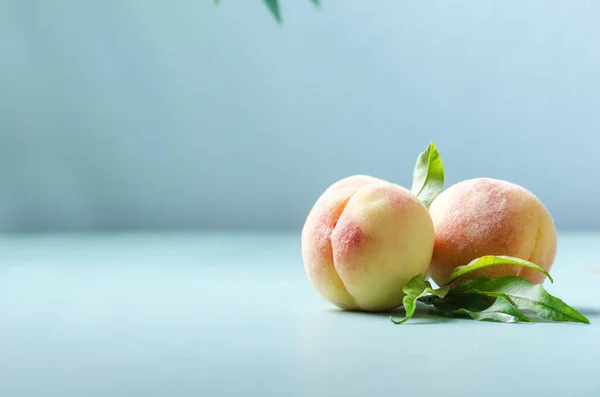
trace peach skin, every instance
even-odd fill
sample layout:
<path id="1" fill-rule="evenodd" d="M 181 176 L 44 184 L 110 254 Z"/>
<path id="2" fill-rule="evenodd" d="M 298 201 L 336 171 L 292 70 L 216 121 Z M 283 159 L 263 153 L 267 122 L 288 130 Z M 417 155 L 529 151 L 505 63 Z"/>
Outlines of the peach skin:
<path id="1" fill-rule="evenodd" d="M 380 311 L 391 310 L 401 305 L 403 296 L 402 288 L 410 279 L 418 274 L 426 274 L 431 259 L 434 242 L 434 228 L 426 208 L 415 195 L 403 187 L 370 176 L 356 175 L 341 180 L 329 187 L 317 201 L 309 214 L 302 231 L 302 254 L 306 272 L 315 289 L 324 297 L 339 307 L 346 310 Z"/>
<path id="2" fill-rule="evenodd" d="M 530 261 L 549 271 L 554 261 L 557 248 L 556 230 L 551 216 L 546 208 L 538 198 L 525 188 L 509 182 L 488 178 L 478 178 L 460 182 L 443 191 L 432 203 L 429 210 L 435 229 L 435 246 L 429 273 L 433 280 L 439 285 L 445 284 L 452 270 L 458 266 L 467 264 L 472 260 L 485 255 L 503 255 L 515 257 Z M 469 278 L 484 277 L 520 276 L 534 283 L 542 283 L 546 276 L 542 273 L 535 270 L 511 265 L 501 265 L 483 269 L 470 274 Z"/>

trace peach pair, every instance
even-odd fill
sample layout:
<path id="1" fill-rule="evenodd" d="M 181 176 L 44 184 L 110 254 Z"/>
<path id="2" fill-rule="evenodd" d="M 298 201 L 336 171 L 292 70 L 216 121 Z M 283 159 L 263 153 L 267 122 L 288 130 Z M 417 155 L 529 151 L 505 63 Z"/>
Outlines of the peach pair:
<path id="1" fill-rule="evenodd" d="M 528 260 L 550 271 L 556 252 L 556 230 L 551 216 L 539 199 L 523 187 L 504 181 L 487 178 L 479 178 L 461 182 L 443 191 L 433 202 L 428 211 L 415 195 L 403 187 L 371 177 L 358 175 L 344 179 L 329 187 L 316 202 L 307 219 L 302 232 L 302 253 L 307 274 L 315 289 L 324 297 L 343 309 L 350 310 L 383 311 L 401 306 L 404 295 L 401 288 L 416 274 L 429 274 L 438 285 L 444 285 L 453 269 L 483 255 L 506 255 Z M 473 272 L 468 277 L 497 277 L 509 275 L 521 276 L 535 283 L 541 283 L 545 277 L 542 273 L 517 266 L 502 265 Z"/>

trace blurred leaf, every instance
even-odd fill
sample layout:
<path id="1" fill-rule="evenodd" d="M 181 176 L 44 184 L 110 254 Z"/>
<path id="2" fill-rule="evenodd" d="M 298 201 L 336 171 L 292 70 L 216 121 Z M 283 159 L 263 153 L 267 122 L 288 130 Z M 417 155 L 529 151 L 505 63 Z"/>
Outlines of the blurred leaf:
<path id="1" fill-rule="evenodd" d="M 279 7 L 278 0 L 264 0 L 266 4 L 273 16 L 279 24 L 282 21 Z"/>
<path id="2" fill-rule="evenodd" d="M 319 5 L 320 7 L 320 1 L 318 0 L 311 0 L 314 5 L 318 7 Z"/>
<path id="3" fill-rule="evenodd" d="M 446 284 L 447 285 L 459 278 L 480 269 L 492 266 L 501 265 L 516 265 L 537 270 L 545 274 L 552 283 L 553 280 L 549 273 L 544 269 L 533 263 L 519 258 L 506 256 L 498 256 L 488 255 L 473 260 L 466 265 L 457 267 L 452 271 Z"/>

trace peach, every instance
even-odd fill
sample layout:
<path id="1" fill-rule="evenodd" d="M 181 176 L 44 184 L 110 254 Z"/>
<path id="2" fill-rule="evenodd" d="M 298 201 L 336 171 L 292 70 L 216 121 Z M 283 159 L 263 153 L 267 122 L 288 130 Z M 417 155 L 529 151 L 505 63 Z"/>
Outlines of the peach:
<path id="1" fill-rule="evenodd" d="M 341 180 L 329 187 L 317 201 L 308 216 L 302 231 L 302 254 L 306 272 L 315 289 L 325 298 L 344 310 L 384 311 L 401 306 L 404 295 L 401 288 L 413 277 L 419 274 L 426 274 L 431 259 L 434 242 L 434 231 L 432 221 L 425 207 L 414 194 L 402 187 L 370 176 L 356 175 Z"/>
<path id="2" fill-rule="evenodd" d="M 506 255 L 531 261 L 549 271 L 554 261 L 557 247 L 556 230 L 551 216 L 545 206 L 534 194 L 522 187 L 509 182 L 488 178 L 476 178 L 458 183 L 443 191 L 432 203 L 429 210 L 435 229 L 435 246 L 429 273 L 433 280 L 439 285 L 445 284 L 450 274 L 455 267 L 466 264 L 476 258 L 486 255 Z M 479 270 L 466 277 L 472 278 L 484 276 L 493 278 L 510 275 L 523 277 L 534 283 L 542 283 L 546 275 L 535 270 L 511 265 L 500 265 Z"/>

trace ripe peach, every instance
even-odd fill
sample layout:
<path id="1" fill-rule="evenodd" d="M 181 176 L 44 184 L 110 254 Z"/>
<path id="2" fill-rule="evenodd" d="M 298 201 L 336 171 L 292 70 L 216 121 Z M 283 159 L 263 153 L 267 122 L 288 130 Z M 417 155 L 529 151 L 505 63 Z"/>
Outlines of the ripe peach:
<path id="1" fill-rule="evenodd" d="M 446 283 L 450 274 L 455 267 L 466 264 L 475 258 L 486 255 L 504 255 L 516 257 L 530 261 L 549 271 L 555 258 L 557 246 L 556 230 L 551 216 L 546 208 L 536 196 L 521 186 L 505 181 L 487 178 L 476 178 L 458 183 L 443 191 L 431 204 L 429 211 L 433 221 L 436 235 L 433 255 L 429 273 L 433 280 L 439 285 Z M 544 281 L 546 275 L 535 270 L 511 265 L 500 265 L 479 270 L 466 277 L 484 277 L 521 276 L 536 284 Z"/>
<path id="2" fill-rule="evenodd" d="M 329 187 L 317 201 L 309 214 L 302 231 L 302 253 L 306 271 L 311 283 L 320 294 L 342 309 L 349 310 L 381 311 L 393 309 L 401 305 L 404 294 L 401 289 L 413 277 L 420 273 L 425 275 L 431 259 L 434 241 L 434 231 L 431 219 L 424 205 L 409 190 L 394 184 L 368 176 L 356 175 L 341 180 Z"/>

